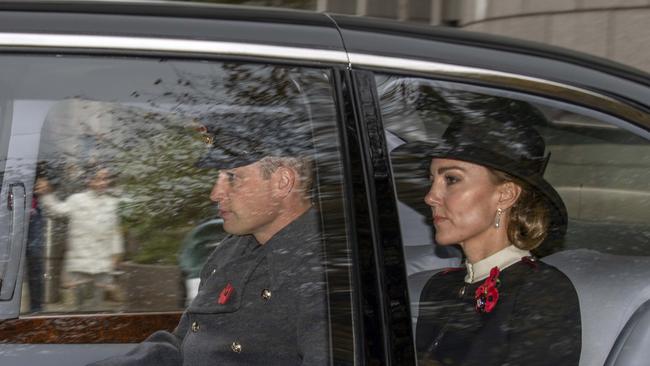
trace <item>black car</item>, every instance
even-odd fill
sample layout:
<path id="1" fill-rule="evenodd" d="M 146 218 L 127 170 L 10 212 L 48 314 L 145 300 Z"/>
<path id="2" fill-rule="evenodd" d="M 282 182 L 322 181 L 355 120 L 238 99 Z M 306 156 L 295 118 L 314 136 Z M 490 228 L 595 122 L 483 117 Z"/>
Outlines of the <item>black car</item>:
<path id="1" fill-rule="evenodd" d="M 544 247 L 535 254 L 567 275 L 579 293 L 582 327 L 581 365 L 640 365 L 650 358 L 650 190 L 650 75 L 602 59 L 552 47 L 462 31 L 322 13 L 188 4 L 85 1 L 3 1 L 0 5 L 0 315 L 0 355 L 1 365 L 80 365 L 126 351 L 156 330 L 175 328 L 187 298 L 178 258 L 185 235 L 216 214 L 208 198 L 215 173 L 195 166 L 208 144 L 217 144 L 204 130 L 211 119 L 229 120 L 235 126 L 243 114 L 260 111 L 299 116 L 310 131 L 316 153 L 315 203 L 321 215 L 328 287 L 331 360 L 333 364 L 416 365 L 413 331 L 422 284 L 438 269 L 461 265 L 459 250 L 434 246 L 430 213 L 422 201 L 427 188 L 416 172 L 397 163 L 390 152 L 406 142 L 437 139 L 448 124 L 453 107 L 473 100 L 524 101 L 542 111 L 547 122 L 534 126 L 544 137 L 552 157 L 545 176 L 566 202 L 570 222 L 565 240 Z M 99 170 L 106 168 L 110 201 L 87 208 L 71 199 L 85 192 Z M 86 278 L 70 276 L 71 268 L 106 266 L 106 278 L 99 296 Z M 34 190 L 45 181 L 63 208 L 54 213 Z M 74 259 L 79 250 L 92 250 L 75 242 L 79 235 L 107 244 L 96 254 Z M 98 237 L 108 218 L 115 219 L 112 238 Z M 97 214 L 97 207 L 113 207 Z"/>

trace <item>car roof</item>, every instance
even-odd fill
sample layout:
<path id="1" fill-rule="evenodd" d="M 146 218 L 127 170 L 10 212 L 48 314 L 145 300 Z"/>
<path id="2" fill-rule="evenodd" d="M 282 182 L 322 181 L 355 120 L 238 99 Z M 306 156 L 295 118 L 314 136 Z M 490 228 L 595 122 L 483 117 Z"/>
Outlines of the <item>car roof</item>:
<path id="1" fill-rule="evenodd" d="M 314 12 L 315 11 L 280 8 L 230 5 L 210 3 L 165 1 L 153 0 L 13 0 L 0 2 L 0 10 L 51 12 L 57 13 L 83 13 L 150 16 L 163 17 L 254 21 L 271 23 L 307 25 L 333 28 L 337 25 L 346 28 L 381 34 L 396 34 L 450 42 L 486 48 L 523 53 L 590 65 L 638 82 L 650 85 L 650 74 L 634 68 L 604 58 L 536 42 L 483 33 L 479 33 L 451 27 L 402 22 L 389 19 Z"/>
<path id="2" fill-rule="evenodd" d="M 485 33 L 481 33 L 445 26 L 434 26 L 367 17 L 363 17 L 344 15 L 334 15 L 333 18 L 341 28 L 387 35 L 398 35 L 452 43 L 488 49 L 520 53 L 585 65 L 631 80 L 650 86 L 650 74 L 643 71 L 608 59 L 547 44 Z M 386 47 L 385 43 L 382 47 Z"/>
<path id="3" fill-rule="evenodd" d="M 272 8 L 227 6 L 215 4 L 165 2 L 85 1 L 29 1 L 0 1 L 0 32 L 83 34 L 141 37 L 161 37 L 217 41 L 225 40 L 338 50 L 343 50 L 341 39 L 334 23 L 324 14 L 305 11 L 292 11 Z M 253 23 L 259 24 L 253 27 Z"/>
<path id="4" fill-rule="evenodd" d="M 396 21 L 389 19 L 314 12 L 315 11 L 280 8 L 230 5 L 210 3 L 145 0 L 12 0 L 0 2 L 0 10 L 29 11 L 71 13 L 82 13 L 135 15 L 165 17 L 176 17 L 230 20 L 239 20 L 332 27 L 336 24 L 349 28 L 387 34 L 398 34 L 431 39 L 448 41 L 487 48 L 501 49 L 559 58 L 576 62 L 587 62 L 591 65 L 601 67 L 639 81 L 648 83 L 649 74 L 610 60 L 540 43 L 446 27 Z"/>
<path id="5" fill-rule="evenodd" d="M 648 90 L 650 74 L 613 61 L 557 47 L 532 42 L 444 27 L 414 24 L 382 19 L 287 9 L 184 2 L 132 1 L 15 0 L 0 2 L 0 33 L 49 33 L 134 36 L 256 43 L 344 52 L 348 54 L 379 55 L 516 73 L 577 86 L 628 101 L 645 111 L 650 110 Z M 354 66 L 354 58 L 348 61 Z"/>

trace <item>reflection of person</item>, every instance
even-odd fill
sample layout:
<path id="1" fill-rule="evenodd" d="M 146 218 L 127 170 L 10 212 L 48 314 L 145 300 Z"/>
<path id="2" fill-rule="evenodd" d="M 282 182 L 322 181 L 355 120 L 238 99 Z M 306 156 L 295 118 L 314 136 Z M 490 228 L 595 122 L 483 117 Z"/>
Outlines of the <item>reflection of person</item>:
<path id="1" fill-rule="evenodd" d="M 548 158 L 544 157 L 545 144 L 542 138 L 530 125 L 530 121 L 521 121 L 508 115 L 507 110 L 501 109 L 484 115 L 461 118 L 451 122 L 439 144 L 413 143 L 402 150 L 406 152 L 421 148 L 429 158 L 431 187 L 424 200 L 432 210 L 437 245 L 459 244 L 466 259 L 465 267 L 444 270 L 431 277 L 422 291 L 416 334 L 417 352 L 421 364 L 470 365 L 578 365 L 581 345 L 580 313 L 576 291 L 568 278 L 555 268 L 531 257 L 530 251 L 550 237 L 560 238 L 566 230 L 567 219 L 565 206 L 556 191 L 542 177 Z M 531 108 L 531 118 L 540 117 Z"/>
<path id="2" fill-rule="evenodd" d="M 32 200 L 32 204 L 29 217 L 28 235 L 26 252 L 27 266 L 27 271 L 31 312 L 39 312 L 43 310 L 44 284 L 44 265 L 45 243 L 44 230 L 45 232 L 45 221 L 42 212 L 39 195 L 34 194 Z"/>
<path id="3" fill-rule="evenodd" d="M 197 295 L 184 313 L 178 326 L 172 333 L 159 330 L 126 355 L 98 362 L 92 365 L 322 365 L 327 363 L 328 348 L 326 294 L 321 258 L 321 244 L 318 214 L 312 206 L 309 190 L 312 184 L 310 160 L 294 149 L 310 138 L 289 137 L 297 131 L 285 124 L 286 120 L 252 115 L 232 126 L 244 127 L 239 138 L 228 125 L 225 130 L 210 128 L 212 134 L 205 139 L 211 144 L 218 140 L 199 163 L 203 167 L 220 169 L 210 196 L 211 200 L 217 202 L 225 231 L 231 234 L 222 241 L 208 259 L 201 272 L 201 281 Z"/>
<path id="4" fill-rule="evenodd" d="M 52 191 L 50 184 L 44 177 L 37 180 L 35 191 L 41 195 L 41 201 L 46 214 L 58 215 L 69 218 L 68 240 L 64 266 L 66 273 L 68 285 L 77 292 L 76 297 L 77 305 L 83 305 L 83 284 L 88 283 L 92 284 L 93 294 L 92 304 L 97 305 L 102 301 L 106 292 L 112 285 L 112 273 L 121 259 L 124 249 L 118 213 L 119 199 L 107 194 L 111 179 L 109 171 L 105 168 L 97 169 L 88 183 L 88 189 L 82 192 L 73 194 L 63 201 L 58 200 Z"/>

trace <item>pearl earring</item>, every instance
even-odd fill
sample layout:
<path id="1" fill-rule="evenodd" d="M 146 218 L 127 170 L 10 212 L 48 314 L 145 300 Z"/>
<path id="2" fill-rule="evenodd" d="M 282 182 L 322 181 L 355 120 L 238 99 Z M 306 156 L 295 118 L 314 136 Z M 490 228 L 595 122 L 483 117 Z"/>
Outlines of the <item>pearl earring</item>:
<path id="1" fill-rule="evenodd" d="M 498 208 L 496 213 L 495 222 L 495 228 L 497 228 L 497 230 L 500 226 L 501 217 L 502 213 L 503 212 L 501 208 Z"/>

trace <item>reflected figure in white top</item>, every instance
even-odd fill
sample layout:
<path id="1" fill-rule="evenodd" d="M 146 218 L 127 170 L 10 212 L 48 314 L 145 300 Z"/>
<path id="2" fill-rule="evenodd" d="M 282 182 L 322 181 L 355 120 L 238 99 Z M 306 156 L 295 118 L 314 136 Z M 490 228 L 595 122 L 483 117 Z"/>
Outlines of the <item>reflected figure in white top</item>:
<path id="1" fill-rule="evenodd" d="M 67 278 L 67 286 L 75 290 L 75 301 L 77 306 L 83 306 L 88 286 L 92 287 L 91 305 L 95 306 L 103 301 L 106 291 L 112 287 L 112 280 L 113 274 L 124 253 L 124 243 L 120 227 L 120 222 L 118 212 L 119 199 L 108 194 L 107 191 L 111 184 L 110 170 L 104 168 L 99 168 L 89 181 L 86 190 L 71 195 L 64 200 L 59 200 L 54 193 L 51 184 L 44 178 L 39 178 L 36 183 L 35 191 L 42 196 L 41 200 L 46 215 L 65 217 L 69 218 L 66 255 L 64 267 Z"/>

